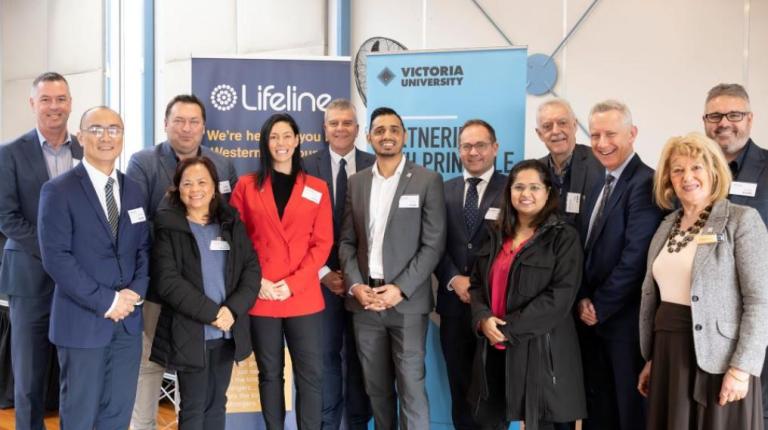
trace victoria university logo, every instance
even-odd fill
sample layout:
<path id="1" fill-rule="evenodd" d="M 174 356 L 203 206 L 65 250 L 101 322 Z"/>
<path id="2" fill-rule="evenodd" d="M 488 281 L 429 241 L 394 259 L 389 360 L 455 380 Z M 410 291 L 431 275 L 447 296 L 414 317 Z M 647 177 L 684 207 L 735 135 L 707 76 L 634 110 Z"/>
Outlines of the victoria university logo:
<path id="1" fill-rule="evenodd" d="M 220 84 L 213 89 L 210 96 L 211 104 L 217 109 L 221 111 L 227 111 L 232 109 L 236 105 L 238 97 L 236 91 L 232 86 L 225 84 Z"/>

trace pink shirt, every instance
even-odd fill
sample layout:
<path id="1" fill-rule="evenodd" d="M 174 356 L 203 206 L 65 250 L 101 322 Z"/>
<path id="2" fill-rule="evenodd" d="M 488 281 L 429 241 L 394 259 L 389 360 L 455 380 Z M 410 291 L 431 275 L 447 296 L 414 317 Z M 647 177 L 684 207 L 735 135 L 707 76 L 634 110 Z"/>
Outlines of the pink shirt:
<path id="1" fill-rule="evenodd" d="M 530 238 L 519 244 L 517 248 L 512 249 L 513 241 L 511 237 L 504 241 L 500 251 L 492 263 L 490 274 L 491 310 L 494 316 L 502 319 L 506 314 L 506 302 L 509 273 L 512 265 L 517 255 Z M 493 347 L 501 350 L 506 349 L 505 345 L 498 343 Z"/>

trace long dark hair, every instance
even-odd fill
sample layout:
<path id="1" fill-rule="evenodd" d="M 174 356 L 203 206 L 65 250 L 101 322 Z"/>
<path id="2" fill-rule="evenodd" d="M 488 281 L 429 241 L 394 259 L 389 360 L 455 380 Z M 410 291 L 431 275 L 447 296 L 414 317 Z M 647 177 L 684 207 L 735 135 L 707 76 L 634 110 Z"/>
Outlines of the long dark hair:
<path id="1" fill-rule="evenodd" d="M 257 176 L 256 186 L 261 189 L 266 179 L 272 176 L 274 172 L 273 161 L 269 148 L 269 140 L 272 129 L 274 125 L 280 122 L 284 122 L 288 124 L 295 134 L 299 142 L 292 156 L 292 166 L 291 175 L 296 176 L 299 172 L 303 172 L 300 147 L 301 143 L 298 125 L 295 120 L 291 115 L 284 113 L 277 113 L 272 115 L 266 120 L 262 126 L 259 139 L 260 157 L 260 172 Z"/>
<path id="2" fill-rule="evenodd" d="M 510 237 L 514 235 L 517 212 L 513 206 L 511 200 L 511 189 L 516 180 L 517 175 L 524 170 L 533 170 L 537 172 L 541 181 L 547 188 L 549 193 L 546 203 L 542 209 L 534 218 L 532 222 L 532 227 L 539 227 L 554 213 L 558 210 L 559 202 L 559 194 L 557 188 L 553 187 L 553 183 L 550 171 L 544 164 L 534 159 L 522 161 L 516 164 L 510 172 L 503 193 L 502 205 L 499 216 L 495 224 L 496 228 L 501 231 L 502 235 L 506 237 Z"/>
<path id="3" fill-rule="evenodd" d="M 180 161 L 177 166 L 173 179 L 173 185 L 168 189 L 167 194 L 169 202 L 172 206 L 186 211 L 186 207 L 181 199 L 179 190 L 181 178 L 186 169 L 195 165 L 203 165 L 207 170 L 210 175 L 213 182 L 214 194 L 209 205 L 209 222 L 220 222 L 221 216 L 222 198 L 218 187 L 219 181 L 215 165 L 210 159 L 204 156 L 198 156 L 187 158 Z"/>

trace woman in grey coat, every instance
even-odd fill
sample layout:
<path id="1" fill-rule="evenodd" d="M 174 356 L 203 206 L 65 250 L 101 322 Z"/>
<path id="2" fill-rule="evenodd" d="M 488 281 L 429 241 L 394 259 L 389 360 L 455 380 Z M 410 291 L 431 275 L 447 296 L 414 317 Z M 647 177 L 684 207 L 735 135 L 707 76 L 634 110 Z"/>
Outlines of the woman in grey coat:
<path id="1" fill-rule="evenodd" d="M 670 139 L 664 147 L 654 181 L 654 196 L 661 207 L 671 210 L 678 201 L 680 208 L 666 217 L 655 234 L 649 250 L 647 273 L 643 284 L 640 317 L 640 337 L 642 353 L 647 362 L 639 378 L 638 390 L 649 399 L 648 429 L 763 429 L 759 374 L 762 368 L 768 332 L 768 246 L 768 233 L 757 212 L 751 208 L 730 203 L 726 200 L 731 184 L 731 175 L 726 161 L 716 143 L 698 132 Z"/>

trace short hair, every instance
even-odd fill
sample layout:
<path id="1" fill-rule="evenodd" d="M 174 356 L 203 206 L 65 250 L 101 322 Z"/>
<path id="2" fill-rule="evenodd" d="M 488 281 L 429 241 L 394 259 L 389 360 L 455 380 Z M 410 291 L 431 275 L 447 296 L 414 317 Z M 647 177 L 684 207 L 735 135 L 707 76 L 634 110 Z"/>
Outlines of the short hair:
<path id="1" fill-rule="evenodd" d="M 567 100 L 560 98 L 554 98 L 546 101 L 539 105 L 537 109 L 536 120 L 538 126 L 540 121 L 541 111 L 550 106 L 560 106 L 566 109 L 571 118 L 576 119 L 575 114 L 570 104 Z"/>
<path id="2" fill-rule="evenodd" d="M 597 103 L 592 108 L 589 115 L 590 120 L 595 114 L 607 112 L 612 111 L 616 111 L 622 114 L 624 121 L 625 125 L 629 126 L 633 126 L 632 116 L 631 112 L 627 106 L 627 105 L 617 100 L 612 99 L 608 99 Z"/>
<path id="3" fill-rule="evenodd" d="M 219 182 L 216 168 L 214 164 L 208 157 L 202 156 L 196 156 L 194 157 L 186 158 L 179 161 L 173 179 L 173 183 L 167 190 L 166 195 L 170 204 L 174 207 L 186 210 L 186 206 L 182 201 L 180 195 L 180 182 L 184 172 L 189 168 L 195 165 L 203 165 L 207 170 L 211 177 L 214 190 L 214 195 L 209 205 L 209 222 L 217 222 L 221 220 L 222 197 L 218 185 Z"/>
<path id="4" fill-rule="evenodd" d="M 392 115 L 396 116 L 401 124 L 401 128 L 405 129 L 403 121 L 401 117 L 394 109 L 387 107 L 379 107 L 374 110 L 371 114 L 369 125 L 369 129 L 371 128 L 374 121 L 377 117 L 385 115 Z"/>
<path id="5" fill-rule="evenodd" d="M 67 86 L 69 86 L 68 82 L 64 76 L 56 72 L 44 72 L 36 77 L 33 81 L 31 87 L 31 93 L 34 94 L 37 90 L 37 88 L 40 82 L 64 82 Z"/>
<path id="6" fill-rule="evenodd" d="M 290 114 L 284 113 L 274 113 L 262 125 L 259 138 L 260 158 L 259 162 L 260 166 L 260 174 L 257 174 L 256 183 L 257 188 L 261 189 L 266 179 L 271 177 L 274 172 L 272 156 L 269 147 L 270 134 L 275 124 L 282 122 L 287 123 L 295 134 L 299 142 L 292 156 L 292 168 L 291 175 L 295 175 L 304 171 L 301 162 L 301 152 L 300 150 L 301 142 L 299 126 L 295 120 Z"/>
<path id="7" fill-rule="evenodd" d="M 705 104 L 718 97 L 725 96 L 744 99 L 749 105 L 750 100 L 747 92 L 742 85 L 735 83 L 721 83 L 709 89 L 705 103 Z"/>
<path id="8" fill-rule="evenodd" d="M 206 122 L 206 112 L 205 107 L 203 103 L 198 97 L 193 94 L 181 94 L 172 98 L 168 103 L 165 110 L 165 121 L 169 118 L 172 107 L 177 103 L 194 104 L 198 105 L 201 111 L 202 118 L 204 123 Z"/>
<path id="9" fill-rule="evenodd" d="M 350 100 L 346 99 L 339 98 L 333 100 L 326 106 L 324 116 L 324 122 L 327 121 L 328 111 L 331 110 L 349 110 L 354 113 L 355 123 L 357 123 L 357 111 L 354 105 Z"/>
<path id="10" fill-rule="evenodd" d="M 495 131 L 493 127 L 489 123 L 484 120 L 480 119 L 469 119 L 462 125 L 459 131 L 459 137 L 462 135 L 465 129 L 471 126 L 480 126 L 485 128 L 488 132 L 491 138 L 491 143 L 495 143 L 497 140 Z"/>
<path id="11" fill-rule="evenodd" d="M 710 190 L 710 197 L 713 202 L 725 198 L 728 194 L 732 179 L 728 164 L 718 144 L 700 132 L 693 132 L 681 137 L 677 136 L 670 138 L 664 146 L 654 178 L 654 199 L 661 208 L 670 210 L 675 208 L 675 196 L 671 181 L 671 159 L 675 156 L 685 156 L 696 160 L 701 159 L 712 179 L 712 190 Z"/>
<path id="12" fill-rule="evenodd" d="M 119 113 L 110 107 L 105 105 L 99 105 L 86 109 L 81 116 L 79 128 L 82 130 L 87 116 L 92 112 L 96 110 L 100 110 L 102 109 L 110 111 L 114 113 L 120 120 L 123 125 L 123 120 Z"/>
<path id="13" fill-rule="evenodd" d="M 534 217 L 532 224 L 535 227 L 540 227 L 552 214 L 557 213 L 559 202 L 559 195 L 557 187 L 553 187 L 552 175 L 549 168 L 539 161 L 534 159 L 530 159 L 519 162 L 515 165 L 510 172 L 502 195 L 502 204 L 498 218 L 494 225 L 505 237 L 510 237 L 514 235 L 517 213 L 511 202 L 511 189 L 519 173 L 524 170 L 535 170 L 539 175 L 541 181 L 548 189 L 548 197 L 546 202 L 540 213 Z"/>

